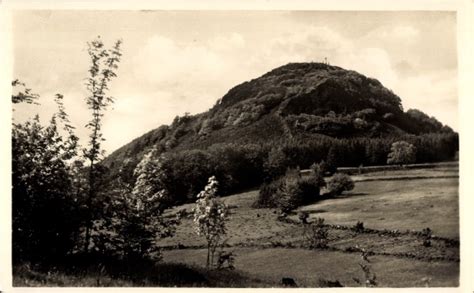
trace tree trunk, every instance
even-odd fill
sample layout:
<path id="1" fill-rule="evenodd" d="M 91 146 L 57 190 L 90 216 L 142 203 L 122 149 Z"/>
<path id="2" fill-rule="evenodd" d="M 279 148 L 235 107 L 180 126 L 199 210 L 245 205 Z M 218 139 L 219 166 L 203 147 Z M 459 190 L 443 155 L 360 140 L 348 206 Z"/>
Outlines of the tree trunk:
<path id="1" fill-rule="evenodd" d="M 207 263 L 206 265 L 208 270 L 210 266 L 210 242 L 208 242 L 207 251 L 208 249 L 207 254 Z"/>
<path id="2" fill-rule="evenodd" d="M 84 250 L 85 253 L 88 253 L 88 250 L 90 243 L 92 224 L 92 199 L 94 192 L 94 176 L 93 172 L 94 162 L 95 161 L 91 160 L 91 164 L 89 172 L 89 191 L 86 206 L 87 204 L 87 213 L 86 232 Z"/>

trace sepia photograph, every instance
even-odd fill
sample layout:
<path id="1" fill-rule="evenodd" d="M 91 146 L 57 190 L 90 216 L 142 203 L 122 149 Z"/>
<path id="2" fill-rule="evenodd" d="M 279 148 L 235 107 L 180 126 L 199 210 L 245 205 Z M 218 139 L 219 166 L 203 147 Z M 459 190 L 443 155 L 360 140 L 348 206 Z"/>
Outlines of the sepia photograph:
<path id="1" fill-rule="evenodd" d="M 12 288 L 87 287 L 324 288 L 332 287 L 381 288 L 459 287 L 461 266 L 459 149 L 460 151 L 458 13 L 454 10 L 329 10 L 97 9 L 29 9 L 10 11 L 11 59 L 11 131 L 8 138 L 11 142 L 11 212 L 10 233 Z"/>

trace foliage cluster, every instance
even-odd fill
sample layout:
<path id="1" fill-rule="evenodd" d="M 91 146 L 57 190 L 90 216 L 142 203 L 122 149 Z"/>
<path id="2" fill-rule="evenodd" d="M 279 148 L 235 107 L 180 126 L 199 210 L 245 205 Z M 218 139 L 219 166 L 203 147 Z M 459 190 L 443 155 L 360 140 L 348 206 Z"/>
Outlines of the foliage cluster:
<path id="1" fill-rule="evenodd" d="M 387 162 L 389 164 L 407 164 L 416 162 L 416 149 L 414 145 L 409 143 L 405 141 L 398 141 L 393 143 L 391 147 L 391 151 L 388 155 Z"/>
<path id="2" fill-rule="evenodd" d="M 223 144 L 221 145 L 216 145 L 206 150 L 186 150 L 178 152 L 168 152 L 157 155 L 159 152 L 152 158 L 154 169 L 153 185 L 155 189 L 160 190 L 164 193 L 164 201 L 171 205 L 187 202 L 194 201 L 196 195 L 206 185 L 208 178 L 215 174 L 218 181 L 223 182 L 220 186 L 220 192 L 223 196 L 243 188 L 247 188 L 255 185 L 262 181 L 264 175 L 263 170 L 264 153 L 261 147 L 257 145 L 247 145 L 243 146 L 232 144 Z"/>
<path id="3" fill-rule="evenodd" d="M 279 208 L 286 214 L 297 207 L 311 202 L 317 200 L 320 194 L 320 190 L 325 184 L 322 174 L 313 171 L 310 176 L 302 177 L 298 169 L 289 169 L 285 175 L 272 181 L 263 183 L 260 188 L 259 195 L 254 204 L 254 206 L 262 208 L 264 207 Z"/>
<path id="4" fill-rule="evenodd" d="M 58 119 L 54 115 L 48 126 L 42 126 L 38 116 L 22 124 L 13 124 L 12 135 L 12 200 L 13 216 L 12 220 L 13 228 L 13 262 L 31 258 L 52 259 L 70 252 L 74 249 L 79 237 L 79 228 L 84 224 L 83 219 L 84 210 L 81 204 L 81 198 L 76 197 L 76 190 L 73 176 L 76 165 L 67 163 L 76 156 L 77 137 L 71 135 L 64 139 L 58 126 Z"/>
<path id="5" fill-rule="evenodd" d="M 305 224 L 304 235 L 303 235 L 309 249 L 320 249 L 327 248 L 328 242 L 329 242 L 328 238 L 329 232 L 328 226 L 324 224 L 324 218 L 318 218 L 313 222 L 306 225 Z"/>
<path id="6" fill-rule="evenodd" d="M 228 207 L 217 198 L 217 187 L 218 183 L 215 177 L 211 175 L 205 188 L 197 196 L 196 204 L 193 210 L 194 214 L 194 222 L 196 226 L 196 232 L 199 236 L 203 236 L 206 238 L 208 254 L 207 255 L 207 268 L 211 268 L 215 266 L 221 267 L 224 265 L 222 253 L 216 262 L 214 258 L 216 249 L 224 244 L 223 238 L 226 234 L 226 222 L 228 215 Z"/>
<path id="7" fill-rule="evenodd" d="M 97 221 L 93 236 L 93 243 L 96 252 L 102 255 L 111 255 L 120 259 L 133 260 L 140 260 L 149 259 L 157 261 L 161 259 L 161 253 L 156 246 L 156 239 L 174 236 L 175 229 L 180 220 L 180 216 L 164 218 L 163 213 L 166 207 L 163 192 L 157 189 L 154 180 L 155 167 L 151 158 L 154 150 L 150 150 L 134 170 L 136 180 L 133 185 L 129 184 L 118 178 L 117 189 L 111 192 L 111 200 L 106 204 L 101 218 Z"/>
<path id="8" fill-rule="evenodd" d="M 329 189 L 330 194 L 335 195 L 339 195 L 343 193 L 345 191 L 349 191 L 353 189 L 355 185 L 353 181 L 349 175 L 341 173 L 335 173 L 328 182 L 327 185 L 328 191 Z"/>
<path id="9" fill-rule="evenodd" d="M 379 138 L 337 139 L 326 137 L 319 140 L 312 140 L 294 139 L 276 145 L 258 144 L 249 143 L 245 144 L 228 143 L 224 144 L 216 144 L 204 149 L 200 149 L 168 151 L 159 150 L 155 152 L 156 178 L 153 179 L 157 189 L 166 191 L 168 204 L 173 205 L 194 201 L 196 195 L 205 185 L 209 177 L 216 174 L 218 180 L 222 183 L 220 187 L 221 195 L 225 195 L 266 182 L 262 189 L 274 194 L 280 183 L 270 183 L 271 181 L 284 175 L 287 169 L 300 167 L 307 168 L 314 162 L 324 161 L 324 172 L 334 173 L 339 166 L 381 165 L 385 164 L 393 143 L 397 142 L 397 138 Z M 429 134 L 418 136 L 408 136 L 403 139 L 411 142 L 417 149 L 416 162 L 442 161 L 448 159 L 457 151 L 457 134 L 445 134 Z M 272 197 L 266 198 L 262 196 L 263 206 L 276 204 L 267 204 Z M 128 177 L 134 177 L 129 171 Z M 263 190 L 261 194 L 270 194 Z M 288 183 L 287 188 L 292 184 Z"/>

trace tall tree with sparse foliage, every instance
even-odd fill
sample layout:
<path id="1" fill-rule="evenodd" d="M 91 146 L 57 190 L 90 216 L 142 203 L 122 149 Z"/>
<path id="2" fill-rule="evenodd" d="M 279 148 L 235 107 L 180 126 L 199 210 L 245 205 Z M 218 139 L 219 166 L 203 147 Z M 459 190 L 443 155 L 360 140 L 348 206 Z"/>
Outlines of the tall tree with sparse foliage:
<path id="1" fill-rule="evenodd" d="M 115 45 L 111 49 L 106 48 L 100 37 L 88 43 L 88 53 L 91 59 L 91 65 L 89 69 L 89 76 L 86 83 L 87 89 L 89 94 L 86 98 L 87 107 L 92 111 L 92 119 L 88 122 L 86 126 L 91 132 L 89 138 L 88 148 L 84 150 L 84 155 L 89 163 L 88 184 L 89 188 L 86 205 L 88 210 L 88 214 L 86 226 L 85 245 L 84 249 L 87 253 L 90 244 L 91 232 L 93 225 L 92 203 L 97 190 L 96 181 L 98 175 L 96 165 L 103 157 L 103 151 L 100 145 L 104 139 L 102 133 L 102 120 L 104 113 L 114 101 L 114 98 L 108 94 L 110 81 L 116 76 L 116 72 L 121 56 L 121 40 L 116 41 Z"/>

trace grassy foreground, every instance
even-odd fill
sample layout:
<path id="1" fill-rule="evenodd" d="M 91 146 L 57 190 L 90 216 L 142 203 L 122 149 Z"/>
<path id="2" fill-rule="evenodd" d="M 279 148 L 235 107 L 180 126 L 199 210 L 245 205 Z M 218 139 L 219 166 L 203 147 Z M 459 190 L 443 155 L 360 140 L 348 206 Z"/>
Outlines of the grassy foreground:
<path id="1" fill-rule="evenodd" d="M 362 262 L 359 254 L 334 251 L 287 248 L 240 248 L 233 250 L 236 257 L 236 268 L 261 280 L 278 285 L 283 277 L 293 278 L 299 287 L 320 287 L 320 279 L 325 280 L 338 281 L 346 287 L 360 287 L 352 278 L 363 278 L 363 273 L 358 264 Z M 386 256 L 369 257 L 372 268 L 376 275 L 380 287 L 422 287 L 426 286 L 439 287 L 447 287 L 458 286 L 459 263 L 446 261 L 424 261 Z M 183 250 L 165 251 L 165 259 L 171 261 L 198 265 L 205 262 L 206 251 L 202 249 L 187 249 Z"/>
<path id="2" fill-rule="evenodd" d="M 53 287 L 167 287 L 271 287 L 277 285 L 251 276 L 238 270 L 207 270 L 199 266 L 179 263 L 162 263 L 155 265 L 137 263 L 125 268 L 128 264 L 123 264 L 116 266 L 113 265 L 93 266 L 85 268 L 47 268 L 33 267 L 26 264 L 14 267 L 13 270 L 14 275 L 13 282 L 13 287 L 42 287 L 44 286 Z"/>
<path id="3" fill-rule="evenodd" d="M 364 179 L 378 179 L 358 181 L 354 190 L 337 198 L 325 199 L 299 209 L 309 212 L 310 221 L 316 218 L 324 218 L 328 228 L 328 248 L 313 250 L 306 249 L 303 235 L 305 227 L 298 221 L 297 210 L 284 221 L 278 220 L 279 212 L 275 209 L 256 209 L 251 206 L 258 194 L 255 190 L 223 198 L 231 208 L 231 215 L 227 226 L 229 238 L 225 250 L 232 251 L 235 257 L 235 270 L 209 271 L 204 268 L 206 258 L 205 241 L 195 234 L 191 211 L 193 205 L 189 204 L 177 207 L 168 213 L 172 214 L 184 209 L 188 214 L 183 220 L 174 237 L 157 241 L 157 245 L 163 248 L 163 261 L 158 264 L 143 263 L 127 264 L 106 264 L 100 267 L 71 267 L 43 268 L 25 265 L 14 267 L 14 286 L 70 286 L 93 287 L 101 286 L 128 287 L 280 287 L 282 278 L 293 278 L 299 287 L 324 287 L 320 280 L 337 281 L 348 287 L 360 286 L 353 278 L 363 279 L 361 249 L 370 252 L 369 260 L 372 271 L 376 274 L 378 287 L 451 287 L 459 285 L 459 223 L 458 184 L 457 167 L 443 167 L 427 170 L 415 169 L 378 172 L 371 174 L 363 174 Z M 420 231 L 428 226 L 433 232 L 430 246 L 425 246 Z M 364 228 L 356 231 L 352 228 L 359 221 L 364 223 Z"/>

